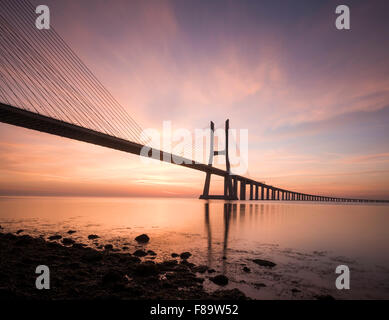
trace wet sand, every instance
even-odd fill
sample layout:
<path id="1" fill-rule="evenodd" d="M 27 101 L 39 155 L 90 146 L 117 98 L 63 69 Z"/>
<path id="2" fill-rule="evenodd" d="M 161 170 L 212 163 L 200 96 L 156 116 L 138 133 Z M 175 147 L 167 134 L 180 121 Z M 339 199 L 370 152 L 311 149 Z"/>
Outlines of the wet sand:
<path id="1" fill-rule="evenodd" d="M 54 241 L 47 241 L 42 238 L 34 238 L 28 235 L 17 235 L 9 233 L 0 233 L 0 299 L 30 299 L 34 300 L 91 299 L 232 299 L 246 299 L 245 295 L 236 289 L 228 290 L 219 289 L 212 292 L 206 292 L 202 284 L 205 278 L 212 278 L 217 275 L 208 273 L 205 267 L 196 266 L 185 259 L 178 257 L 158 263 L 151 261 L 142 262 L 140 258 L 130 253 L 120 253 L 114 252 L 109 248 L 103 251 L 99 251 L 62 239 L 65 244 Z M 38 290 L 34 284 L 38 276 L 35 272 L 37 265 L 47 265 L 50 269 L 50 290 Z"/>

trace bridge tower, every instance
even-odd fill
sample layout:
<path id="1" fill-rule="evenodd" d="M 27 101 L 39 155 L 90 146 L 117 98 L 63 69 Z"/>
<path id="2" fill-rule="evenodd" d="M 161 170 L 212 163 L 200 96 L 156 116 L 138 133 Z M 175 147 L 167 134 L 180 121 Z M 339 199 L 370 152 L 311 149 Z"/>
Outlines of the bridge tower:
<path id="1" fill-rule="evenodd" d="M 233 200 L 237 200 L 237 194 L 235 185 L 237 182 L 235 178 L 233 187 L 233 177 L 231 174 L 229 156 L 229 148 L 228 150 L 229 142 L 229 118 L 225 122 L 225 150 L 214 150 L 214 124 L 211 120 L 210 125 L 210 152 L 208 164 L 211 169 L 213 162 L 214 156 L 220 155 L 224 155 L 226 158 L 226 174 L 224 177 L 224 195 L 210 195 L 209 192 L 211 177 L 211 171 L 206 172 L 206 177 L 203 192 L 199 199 L 216 199 Z"/>

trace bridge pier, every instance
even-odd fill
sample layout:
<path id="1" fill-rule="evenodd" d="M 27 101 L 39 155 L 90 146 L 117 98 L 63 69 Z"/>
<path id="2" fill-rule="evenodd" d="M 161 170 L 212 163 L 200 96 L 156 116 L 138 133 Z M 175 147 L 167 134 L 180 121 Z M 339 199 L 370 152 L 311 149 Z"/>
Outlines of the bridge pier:
<path id="1" fill-rule="evenodd" d="M 234 199 L 238 199 L 237 186 L 238 188 L 238 180 L 236 176 L 235 176 L 232 178 L 233 182 L 233 195 Z"/>
<path id="2" fill-rule="evenodd" d="M 255 200 L 258 200 L 259 196 L 258 191 L 258 186 L 256 183 L 255 188 Z"/>
<path id="3" fill-rule="evenodd" d="M 251 184 L 250 182 L 250 200 L 253 200 L 253 187 L 254 187 L 252 182 Z"/>
<path id="4" fill-rule="evenodd" d="M 229 156 L 229 147 L 228 149 L 229 141 L 229 120 L 227 119 L 225 123 L 225 149 L 220 151 L 218 150 L 214 150 L 214 124 L 211 120 L 210 125 L 210 151 L 208 163 L 209 170 L 206 171 L 206 177 L 203 192 L 199 199 L 216 199 L 233 200 L 237 199 L 237 185 L 236 176 L 234 182 L 231 174 Z M 224 191 L 223 195 L 209 195 L 209 192 L 211 176 L 213 159 L 217 155 L 224 155 L 226 159 L 226 173 L 224 176 Z"/>
<path id="5" fill-rule="evenodd" d="M 269 200 L 269 188 L 266 188 L 266 200 Z"/>
<path id="6" fill-rule="evenodd" d="M 245 181 L 241 180 L 240 183 L 240 200 L 245 200 L 246 198 L 246 185 Z"/>

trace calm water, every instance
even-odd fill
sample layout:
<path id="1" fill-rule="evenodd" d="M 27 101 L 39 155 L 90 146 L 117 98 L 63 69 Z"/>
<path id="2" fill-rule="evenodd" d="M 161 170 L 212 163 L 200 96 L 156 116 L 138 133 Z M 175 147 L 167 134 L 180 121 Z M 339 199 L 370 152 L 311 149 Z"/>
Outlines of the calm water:
<path id="1" fill-rule="evenodd" d="M 237 287 L 251 297 L 261 299 L 310 298 L 316 295 L 330 294 L 337 298 L 389 298 L 389 205 L 383 205 L 275 202 L 234 202 L 227 204 L 221 201 L 205 201 L 194 199 L 165 199 L 135 198 L 131 199 L 103 198 L 0 198 L 0 225 L 7 231 L 13 232 L 23 228 L 25 234 L 46 237 L 57 233 L 69 237 L 66 233 L 70 229 L 78 231 L 71 238 L 95 248 L 109 243 L 124 252 L 123 247 L 129 247 L 129 253 L 142 246 L 135 244 L 134 237 L 146 232 L 152 240 L 144 247 L 158 253 L 156 260 L 171 259 L 171 253 L 189 251 L 193 254 L 190 261 L 196 264 L 205 264 L 230 278 L 229 288 Z M 335 287 L 335 267 L 341 264 L 349 266 L 351 273 L 351 290 L 338 291 Z M 265 259 L 278 263 L 274 269 L 262 268 L 251 261 L 256 258 Z M 96 241 L 87 240 L 87 236 L 93 233 L 102 237 Z M 207 279 L 204 284 L 209 291 L 217 288 Z M 242 271 L 244 264 L 252 270 L 249 274 Z"/>

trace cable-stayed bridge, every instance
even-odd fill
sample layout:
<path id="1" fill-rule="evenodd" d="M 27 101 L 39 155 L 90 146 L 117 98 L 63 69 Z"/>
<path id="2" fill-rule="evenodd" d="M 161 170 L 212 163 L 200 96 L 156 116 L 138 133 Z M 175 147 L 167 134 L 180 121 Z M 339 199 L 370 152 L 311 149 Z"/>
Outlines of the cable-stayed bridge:
<path id="1" fill-rule="evenodd" d="M 116 100 L 83 62 L 52 27 L 48 30 L 38 30 L 35 26 L 35 8 L 26 0 L 15 1 L 9 0 L 0 0 L 1 7 L 0 16 L 0 122 L 39 131 L 139 155 L 143 147 L 147 145 L 148 139 L 140 125 L 132 118 L 121 104 Z M 206 173 L 204 190 L 200 198 L 205 199 L 244 200 L 332 201 L 341 202 L 387 202 L 382 200 L 354 199 L 316 195 L 294 191 L 266 184 L 247 177 L 231 174 L 228 151 L 228 135 L 229 123 L 227 119 L 226 124 L 226 145 L 224 150 L 213 150 L 213 124 L 211 123 L 211 139 L 210 158 L 208 163 L 200 163 L 196 161 L 151 148 L 150 151 L 157 160 L 173 163 Z M 209 195 L 209 188 L 212 175 L 224 177 L 224 191 L 222 195 Z M 214 155 L 224 155 L 226 159 L 226 170 L 214 167 L 212 162 Z"/>

